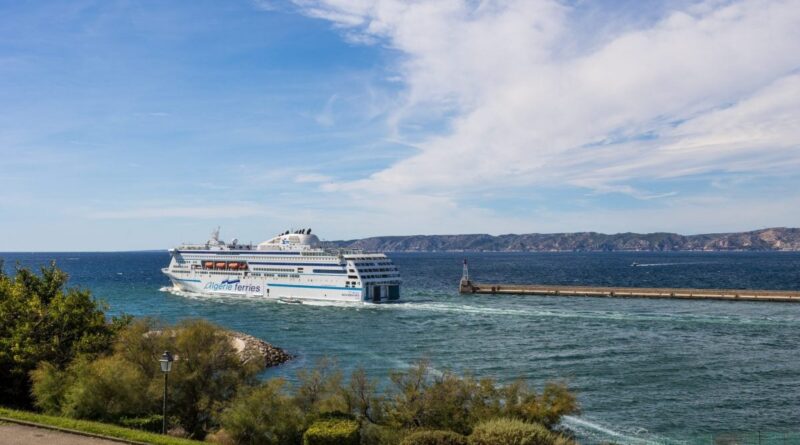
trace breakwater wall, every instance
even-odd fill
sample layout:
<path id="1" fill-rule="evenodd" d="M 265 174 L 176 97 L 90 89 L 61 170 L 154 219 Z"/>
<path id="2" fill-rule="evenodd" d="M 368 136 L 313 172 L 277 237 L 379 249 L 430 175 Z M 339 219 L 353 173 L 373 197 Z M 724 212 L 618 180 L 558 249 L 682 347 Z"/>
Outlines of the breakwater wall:
<path id="1" fill-rule="evenodd" d="M 568 286 L 533 284 L 522 285 L 518 284 L 474 283 L 469 280 L 462 280 L 459 288 L 461 294 L 522 295 L 569 296 L 632 298 L 660 298 L 708 300 L 760 301 L 779 302 L 800 302 L 800 292 L 792 291 L 732 289 L 659 288 L 604 287 L 586 286 Z"/>

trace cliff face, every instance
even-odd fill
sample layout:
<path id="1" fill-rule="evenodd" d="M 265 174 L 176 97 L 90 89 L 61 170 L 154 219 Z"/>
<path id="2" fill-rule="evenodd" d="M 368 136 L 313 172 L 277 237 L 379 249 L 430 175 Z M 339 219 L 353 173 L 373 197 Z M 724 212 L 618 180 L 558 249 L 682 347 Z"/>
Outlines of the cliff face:
<path id="1" fill-rule="evenodd" d="M 686 236 L 672 233 L 653 233 L 647 234 L 623 233 L 610 235 L 592 232 L 544 234 L 511 234 L 495 236 L 486 234 L 390 236 L 331 242 L 332 246 L 388 252 L 469 251 L 670 251 L 726 251 L 739 250 L 762 251 L 800 251 L 800 228 L 771 228 L 749 232 L 693 235 Z"/>

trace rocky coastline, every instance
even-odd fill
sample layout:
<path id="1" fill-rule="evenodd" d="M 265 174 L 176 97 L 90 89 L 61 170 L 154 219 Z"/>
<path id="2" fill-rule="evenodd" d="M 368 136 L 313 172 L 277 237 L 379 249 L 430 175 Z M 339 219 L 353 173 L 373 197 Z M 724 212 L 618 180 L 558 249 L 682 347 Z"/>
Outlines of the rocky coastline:
<path id="1" fill-rule="evenodd" d="M 263 361 L 265 368 L 275 367 L 287 362 L 295 358 L 284 350 L 256 337 L 236 331 L 227 331 L 230 338 L 231 344 L 238 353 L 244 362 L 255 360 Z"/>

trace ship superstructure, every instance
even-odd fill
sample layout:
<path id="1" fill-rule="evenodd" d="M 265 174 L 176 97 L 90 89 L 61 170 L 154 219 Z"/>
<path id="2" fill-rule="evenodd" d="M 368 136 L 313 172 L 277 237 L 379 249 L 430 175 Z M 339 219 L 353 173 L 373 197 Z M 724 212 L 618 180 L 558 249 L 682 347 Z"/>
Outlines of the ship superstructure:
<path id="1" fill-rule="evenodd" d="M 353 302 L 381 302 L 399 299 L 401 280 L 398 269 L 388 257 L 381 253 L 367 253 L 363 251 L 325 248 L 316 235 L 311 234 L 311 229 L 289 230 L 259 244 L 240 244 L 236 238 L 227 243 L 219 239 L 219 227 L 205 244 L 185 244 L 168 251 L 172 258 L 168 267 L 161 270 L 170 278 L 176 290 L 212 295 L 231 295 L 277 299 L 293 302 L 307 300 Z"/>

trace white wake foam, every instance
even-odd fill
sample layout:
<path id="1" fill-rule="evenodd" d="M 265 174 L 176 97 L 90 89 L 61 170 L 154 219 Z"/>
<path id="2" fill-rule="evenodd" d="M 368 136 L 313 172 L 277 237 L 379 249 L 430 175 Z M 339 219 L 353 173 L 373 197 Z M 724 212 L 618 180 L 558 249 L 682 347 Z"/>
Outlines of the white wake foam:
<path id="1" fill-rule="evenodd" d="M 473 305 L 463 301 L 413 301 L 405 300 L 378 304 L 354 302 L 307 300 L 287 300 L 241 295 L 211 295 L 184 291 L 169 286 L 159 289 L 170 294 L 193 299 L 218 302 L 261 301 L 289 305 L 327 307 L 359 310 L 388 310 L 436 312 L 480 316 L 503 316 L 533 318 L 572 318 L 593 320 L 636 321 L 679 323 L 740 324 L 761 325 L 790 324 L 795 325 L 800 324 L 798 319 L 783 319 L 683 313 L 670 313 L 658 312 L 636 313 L 624 311 L 600 310 L 545 309 L 533 306 L 519 307 L 499 307 L 480 305 Z"/>
<path id="2" fill-rule="evenodd" d="M 568 429 L 580 437 L 585 437 L 592 440 L 613 442 L 622 445 L 651 445 L 680 444 L 683 442 L 651 434 L 645 428 L 627 428 L 626 431 L 621 431 L 609 426 L 604 425 L 599 422 L 580 417 L 570 416 L 564 416 L 561 423 Z"/>

